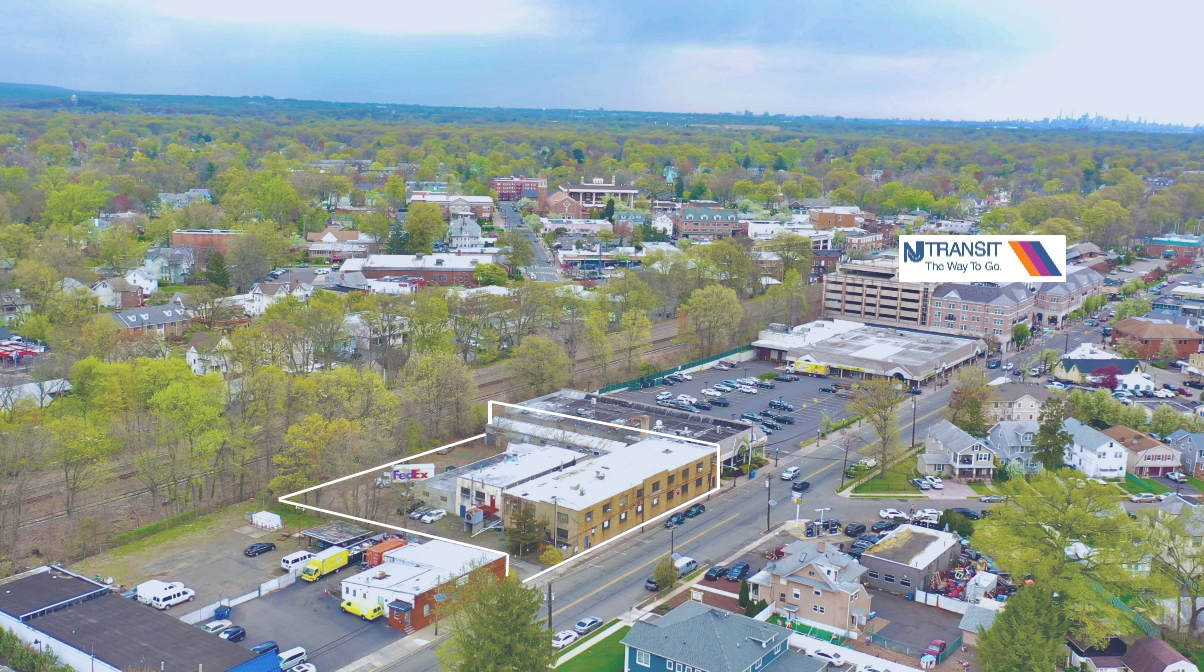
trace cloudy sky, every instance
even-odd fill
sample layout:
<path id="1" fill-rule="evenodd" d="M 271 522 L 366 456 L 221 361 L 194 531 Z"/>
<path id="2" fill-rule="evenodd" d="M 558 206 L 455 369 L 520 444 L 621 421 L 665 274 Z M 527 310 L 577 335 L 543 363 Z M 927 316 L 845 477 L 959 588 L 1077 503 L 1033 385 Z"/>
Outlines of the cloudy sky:
<path id="1" fill-rule="evenodd" d="M 143 93 L 254 95 L 345 101 L 474 106 L 589 108 L 714 112 L 731 111 L 945 119 L 1034 118 L 1085 113 L 1193 124 L 1204 121 L 1203 91 L 1191 85 L 1204 3 L 1179 0 L 1157 6 L 1104 0 L 524 0 L 5 0 L 0 26 L 0 81 L 57 85 L 80 90 Z"/>

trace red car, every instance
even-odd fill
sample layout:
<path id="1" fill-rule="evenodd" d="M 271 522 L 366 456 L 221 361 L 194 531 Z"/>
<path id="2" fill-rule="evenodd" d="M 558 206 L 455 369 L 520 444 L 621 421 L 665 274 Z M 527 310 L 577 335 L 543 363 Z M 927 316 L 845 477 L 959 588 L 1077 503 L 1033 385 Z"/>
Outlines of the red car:
<path id="1" fill-rule="evenodd" d="M 947 649 L 947 643 L 942 640 L 932 640 L 925 651 L 924 655 L 930 655 L 937 658 Z"/>
<path id="2" fill-rule="evenodd" d="M 1190 397 L 1192 392 L 1182 387 L 1175 388 L 1176 393 L 1183 396 Z"/>

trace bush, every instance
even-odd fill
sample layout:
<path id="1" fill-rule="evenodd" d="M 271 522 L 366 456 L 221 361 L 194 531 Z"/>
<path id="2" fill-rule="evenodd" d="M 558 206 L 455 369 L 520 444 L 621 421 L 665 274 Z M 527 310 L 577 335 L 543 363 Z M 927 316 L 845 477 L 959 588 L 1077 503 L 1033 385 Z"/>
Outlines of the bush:
<path id="1" fill-rule="evenodd" d="M 753 617 L 768 607 L 768 603 L 763 599 L 756 602 L 750 602 L 745 608 L 744 616 Z"/>
<path id="2" fill-rule="evenodd" d="M 18 672 L 71 672 L 72 668 L 58 664 L 57 658 L 53 653 L 43 652 L 23 642 L 14 634 L 6 630 L 0 630 L 0 657 L 11 667 Z"/>
<path id="3" fill-rule="evenodd" d="M 192 520 L 201 516 L 202 512 L 195 510 L 174 516 L 125 532 L 115 535 L 110 542 L 113 546 L 122 546 L 148 537 Z"/>
<path id="4" fill-rule="evenodd" d="M 550 547 L 539 556 L 539 562 L 545 566 L 553 566 L 563 561 L 563 554 L 554 546 Z"/>

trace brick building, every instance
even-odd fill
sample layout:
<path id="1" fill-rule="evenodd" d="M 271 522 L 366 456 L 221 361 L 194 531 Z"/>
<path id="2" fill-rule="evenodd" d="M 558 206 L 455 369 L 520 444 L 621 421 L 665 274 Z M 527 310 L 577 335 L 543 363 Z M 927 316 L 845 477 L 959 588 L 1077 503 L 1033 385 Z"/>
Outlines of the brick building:
<path id="1" fill-rule="evenodd" d="M 718 238 L 729 237 L 744 229 L 739 213 L 734 210 L 714 208 L 690 207 L 683 207 L 674 218 L 674 232 L 676 236 L 697 240 L 713 240 Z"/>
<path id="2" fill-rule="evenodd" d="M 529 178 L 524 176 L 497 177 L 491 180 L 490 187 L 497 195 L 499 201 L 515 201 L 525 198 L 535 201 L 541 210 L 547 197 L 547 181 L 546 176 Z"/>
<path id="3" fill-rule="evenodd" d="M 1163 320 L 1139 317 L 1124 319 L 1115 325 L 1110 342 L 1114 346 L 1119 342 L 1126 339 L 1133 339 L 1137 344 L 1137 359 L 1155 359 L 1160 358 L 1158 353 L 1164 342 L 1168 341 L 1175 347 L 1177 358 L 1186 360 L 1193 354 L 1199 352 L 1204 336 L 1188 327 Z"/>
<path id="4" fill-rule="evenodd" d="M 547 197 L 539 210 L 545 213 L 548 217 L 557 218 L 582 219 L 584 216 L 585 210 L 581 204 L 565 192 L 557 192 Z"/>
<path id="5" fill-rule="evenodd" d="M 827 229 L 841 227 L 861 227 L 865 222 L 865 214 L 857 206 L 834 206 L 830 207 L 810 209 L 808 215 L 813 226 L 818 229 Z"/>
<path id="6" fill-rule="evenodd" d="M 462 216 L 471 216 L 478 219 L 487 219 L 492 218 L 494 211 L 494 203 L 492 197 L 441 193 L 426 191 L 416 191 L 411 194 L 410 203 L 416 203 L 423 202 L 435 204 L 439 207 L 445 219 L 449 220 L 453 217 Z"/>
<path id="7" fill-rule="evenodd" d="M 189 248 L 195 250 L 218 251 L 227 256 L 229 255 L 229 246 L 234 238 L 243 234 L 242 230 L 203 229 L 182 229 L 173 231 L 171 248 Z"/>
<path id="8" fill-rule="evenodd" d="M 494 254 L 439 253 L 435 254 L 389 255 L 372 255 L 362 260 L 355 259 L 344 263 L 343 272 L 360 271 L 368 280 L 388 277 L 407 276 L 421 279 L 425 285 L 436 284 L 444 286 L 461 286 L 472 287 L 477 285 L 473 276 L 477 265 L 497 262 Z"/>

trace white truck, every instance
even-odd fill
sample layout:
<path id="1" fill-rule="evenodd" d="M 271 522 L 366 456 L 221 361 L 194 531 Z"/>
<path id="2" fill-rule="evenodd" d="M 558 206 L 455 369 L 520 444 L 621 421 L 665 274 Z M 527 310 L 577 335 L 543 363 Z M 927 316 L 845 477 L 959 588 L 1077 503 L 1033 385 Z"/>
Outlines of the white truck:
<path id="1" fill-rule="evenodd" d="M 161 610 L 167 609 L 174 605 L 193 600 L 195 596 L 195 591 L 187 588 L 180 582 L 165 582 L 157 580 L 150 580 L 138 585 L 136 589 L 136 599 L 140 602 Z"/>

